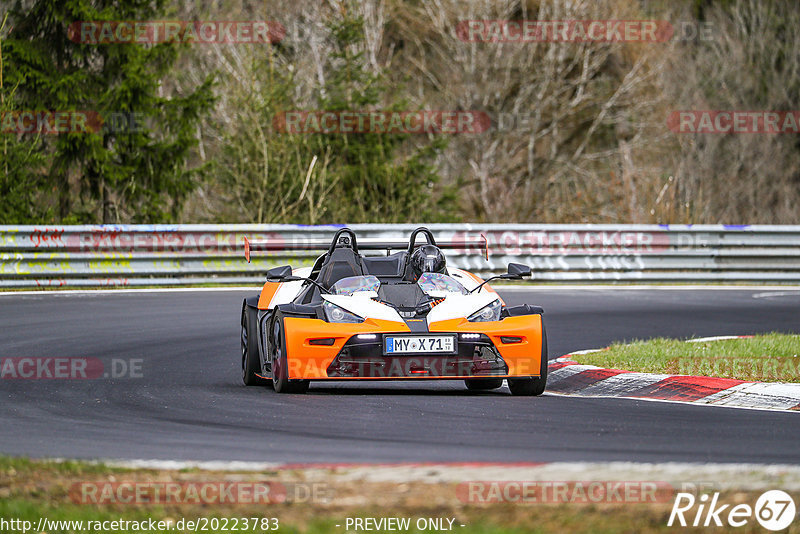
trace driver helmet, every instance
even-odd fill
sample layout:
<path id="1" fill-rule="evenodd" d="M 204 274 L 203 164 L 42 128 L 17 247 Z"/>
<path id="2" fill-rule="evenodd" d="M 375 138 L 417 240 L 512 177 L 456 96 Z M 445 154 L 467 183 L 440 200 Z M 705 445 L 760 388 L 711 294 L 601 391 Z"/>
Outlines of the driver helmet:
<path id="1" fill-rule="evenodd" d="M 420 275 L 424 273 L 437 273 L 446 274 L 446 261 L 444 256 L 440 249 L 433 245 L 424 245 L 417 248 L 413 253 L 411 259 L 411 266 L 415 281 L 419 279 Z"/>

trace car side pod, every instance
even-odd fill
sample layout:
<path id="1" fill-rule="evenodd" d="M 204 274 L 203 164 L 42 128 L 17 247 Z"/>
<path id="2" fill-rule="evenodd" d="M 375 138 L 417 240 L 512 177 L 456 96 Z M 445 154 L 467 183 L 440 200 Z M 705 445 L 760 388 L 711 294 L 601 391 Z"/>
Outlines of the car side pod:
<path id="1" fill-rule="evenodd" d="M 539 396 L 543 394 L 546 388 L 548 368 L 548 351 L 546 331 L 542 322 L 541 339 L 540 374 L 537 378 L 508 378 L 508 386 L 513 396 Z"/>

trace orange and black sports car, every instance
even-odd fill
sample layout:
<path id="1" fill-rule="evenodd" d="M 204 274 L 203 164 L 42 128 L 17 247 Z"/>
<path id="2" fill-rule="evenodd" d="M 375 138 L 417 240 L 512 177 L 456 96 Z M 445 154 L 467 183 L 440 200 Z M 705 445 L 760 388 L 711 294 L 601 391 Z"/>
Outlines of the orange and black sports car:
<path id="1" fill-rule="evenodd" d="M 267 280 L 260 294 L 244 300 L 241 315 L 242 376 L 244 384 L 273 386 L 276 392 L 303 393 L 314 380 L 412 380 L 461 379 L 471 391 L 500 388 L 505 378 L 513 395 L 540 395 L 545 389 L 547 374 L 547 343 L 541 308 L 530 305 L 506 306 L 500 296 L 483 280 L 468 271 L 448 266 L 442 249 L 465 248 L 465 242 L 437 243 L 428 228 L 416 228 L 408 241 L 361 241 L 349 227 L 338 230 L 329 243 L 300 243 L 296 244 L 245 241 L 245 257 L 256 251 L 296 249 L 326 250 L 310 268 L 275 267 L 267 272 Z M 519 279 L 532 273 L 528 266 L 511 263 L 507 273 L 487 279 Z M 385 255 L 368 255 L 361 252 L 381 250 Z"/>

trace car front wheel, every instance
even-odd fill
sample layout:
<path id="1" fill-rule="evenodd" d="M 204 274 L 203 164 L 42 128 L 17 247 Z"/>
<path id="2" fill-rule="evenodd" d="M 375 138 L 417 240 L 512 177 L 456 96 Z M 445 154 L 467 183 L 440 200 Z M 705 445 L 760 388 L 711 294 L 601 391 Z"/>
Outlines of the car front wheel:
<path id="1" fill-rule="evenodd" d="M 288 375 L 288 360 L 287 356 L 284 324 L 282 314 L 277 313 L 275 317 L 273 325 L 272 348 L 272 379 L 274 390 L 278 393 L 305 393 L 309 387 L 309 380 L 289 380 Z"/>
<path id="2" fill-rule="evenodd" d="M 546 332 L 542 324 L 542 345 L 540 367 L 540 377 L 532 378 L 508 378 L 508 385 L 512 395 L 519 396 L 540 396 L 545 390 L 547 381 L 548 365 L 548 353 Z"/>
<path id="3" fill-rule="evenodd" d="M 240 335 L 241 346 L 242 382 L 247 386 L 264 386 L 270 384 L 269 380 L 264 379 L 260 376 L 261 370 L 257 341 L 257 310 L 250 308 L 245 302 L 243 306 L 241 320 L 241 337 Z"/>

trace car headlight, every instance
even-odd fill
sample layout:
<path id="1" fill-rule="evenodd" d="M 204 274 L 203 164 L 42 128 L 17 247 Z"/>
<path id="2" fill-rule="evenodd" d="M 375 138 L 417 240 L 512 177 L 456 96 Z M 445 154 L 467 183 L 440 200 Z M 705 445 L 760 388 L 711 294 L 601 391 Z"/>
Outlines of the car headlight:
<path id="1" fill-rule="evenodd" d="M 473 322 L 481 322 L 496 321 L 500 320 L 502 305 L 500 300 L 497 299 L 468 317 L 468 321 Z"/>
<path id="2" fill-rule="evenodd" d="M 327 321 L 333 323 L 360 323 L 365 322 L 363 318 L 351 313 L 344 309 L 326 300 L 323 304 L 323 310 Z"/>

